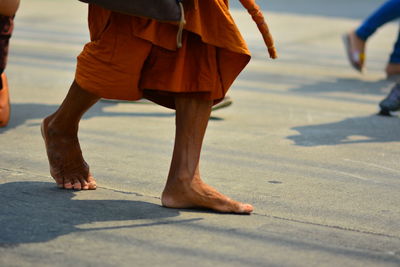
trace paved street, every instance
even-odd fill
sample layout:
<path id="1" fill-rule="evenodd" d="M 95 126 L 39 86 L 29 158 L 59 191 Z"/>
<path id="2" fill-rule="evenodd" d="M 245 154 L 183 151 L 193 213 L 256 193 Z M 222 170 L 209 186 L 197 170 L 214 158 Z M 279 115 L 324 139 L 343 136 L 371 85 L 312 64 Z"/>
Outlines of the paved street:
<path id="1" fill-rule="evenodd" d="M 202 174 L 205 181 L 235 199 L 254 204 L 256 212 L 249 216 L 218 214 L 206 211 L 166 209 L 160 206 L 160 193 L 163 189 L 173 147 L 174 127 L 174 112 L 147 102 L 129 103 L 99 102 L 85 116 L 80 125 L 81 146 L 99 185 L 98 190 L 87 192 L 58 190 L 51 179 L 39 127 L 42 119 L 56 109 L 64 97 L 74 76 L 76 57 L 88 39 L 86 6 L 78 1 L 56 0 L 25 0 L 22 4 L 17 17 L 7 72 L 11 89 L 12 113 L 10 125 L 0 130 L 0 266 L 364 266 L 400 266 L 400 117 L 377 117 L 378 104 L 389 92 L 393 83 L 385 79 L 384 69 L 398 33 L 398 22 L 387 25 L 374 35 L 368 43 L 366 73 L 360 75 L 348 66 L 341 39 L 341 34 L 354 28 L 383 1 L 345 0 L 259 0 L 271 27 L 280 56 L 276 61 L 269 60 L 260 35 L 250 17 L 236 1 L 231 0 L 232 13 L 253 55 L 252 61 L 234 84 L 229 93 L 234 102 L 231 107 L 215 111 L 209 125 L 202 155 Z"/>

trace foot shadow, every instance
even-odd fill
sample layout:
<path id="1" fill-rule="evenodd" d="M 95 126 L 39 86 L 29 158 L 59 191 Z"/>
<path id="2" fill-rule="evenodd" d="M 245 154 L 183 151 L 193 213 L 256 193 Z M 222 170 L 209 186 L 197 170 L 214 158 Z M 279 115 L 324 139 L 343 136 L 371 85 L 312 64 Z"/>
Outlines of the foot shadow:
<path id="1" fill-rule="evenodd" d="M 155 204 L 139 201 L 115 200 L 74 200 L 73 197 L 77 194 L 73 191 L 56 189 L 53 183 L 39 182 L 12 182 L 10 183 L 0 184 L 0 247 L 11 247 L 29 243 L 36 243 L 49 241 L 61 236 L 76 232 L 98 231 L 108 229 L 147 227 L 164 224 L 185 223 L 201 219 L 181 220 L 166 220 L 170 218 L 176 217 L 180 214 L 178 210 L 167 209 Z M 105 227 L 79 226 L 98 222 L 110 222 L 109 226 Z M 115 221 L 128 221 L 126 226 L 115 226 Z M 142 224 L 134 224 L 134 220 L 155 220 Z"/>
<path id="2" fill-rule="evenodd" d="M 377 143 L 396 142 L 400 141 L 400 126 L 398 117 L 384 117 L 376 115 L 370 115 L 372 116 L 349 118 L 339 122 L 316 125 L 301 126 L 292 128 L 292 130 L 296 130 L 300 134 L 287 137 L 289 139 L 293 141 L 298 146 L 307 146 L 305 147 L 328 145 L 350 144 L 363 143 Z"/>

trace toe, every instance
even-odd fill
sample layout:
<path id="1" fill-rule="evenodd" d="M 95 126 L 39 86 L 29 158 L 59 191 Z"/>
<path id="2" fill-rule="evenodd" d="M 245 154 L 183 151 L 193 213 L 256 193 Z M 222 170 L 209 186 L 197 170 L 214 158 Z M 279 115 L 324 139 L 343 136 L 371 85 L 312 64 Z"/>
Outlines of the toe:
<path id="1" fill-rule="evenodd" d="M 81 190 L 82 188 L 82 187 L 81 183 L 78 178 L 74 178 L 73 181 L 73 189 L 76 190 Z"/>
<path id="2" fill-rule="evenodd" d="M 88 190 L 94 190 L 98 187 L 97 186 L 95 182 L 91 183 L 89 183 L 88 186 Z"/>
<path id="3" fill-rule="evenodd" d="M 89 190 L 89 186 L 86 182 L 85 184 L 81 184 L 82 186 L 82 190 Z"/>
<path id="4" fill-rule="evenodd" d="M 68 181 L 69 182 L 65 182 L 64 185 L 64 189 L 72 189 L 73 188 L 73 184 L 72 183 Z"/>
<path id="5" fill-rule="evenodd" d="M 239 202 L 235 202 L 233 206 L 233 211 L 234 213 L 243 214 L 251 214 L 249 213 L 253 212 L 253 207 L 252 205 Z"/>
<path id="6" fill-rule="evenodd" d="M 64 188 L 64 185 L 63 178 L 59 177 L 55 175 L 52 175 L 52 176 L 56 183 L 58 188 Z"/>
<path id="7" fill-rule="evenodd" d="M 91 190 L 95 190 L 97 187 L 96 182 L 93 176 L 89 175 L 89 176 L 86 181 L 88 186 L 88 189 Z"/>
<path id="8" fill-rule="evenodd" d="M 249 213 L 253 212 L 254 209 L 252 205 L 248 204 L 241 204 L 241 213 L 249 214 Z"/>
<path id="9" fill-rule="evenodd" d="M 75 182 L 73 185 L 73 189 L 76 190 L 81 190 L 82 188 L 82 186 L 80 182 Z"/>
<path id="10" fill-rule="evenodd" d="M 64 189 L 71 189 L 75 188 L 73 186 L 75 182 L 74 179 L 74 177 L 70 176 L 64 176 L 63 181 Z"/>
<path id="11" fill-rule="evenodd" d="M 89 189 L 89 185 L 88 184 L 85 180 L 86 179 L 80 178 L 79 177 L 80 189 L 84 190 L 88 190 Z"/>

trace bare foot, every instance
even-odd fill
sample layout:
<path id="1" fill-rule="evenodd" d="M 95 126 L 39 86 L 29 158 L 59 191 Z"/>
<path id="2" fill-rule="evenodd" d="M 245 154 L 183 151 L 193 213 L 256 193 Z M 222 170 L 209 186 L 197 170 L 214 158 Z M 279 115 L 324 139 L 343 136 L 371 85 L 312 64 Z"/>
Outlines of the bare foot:
<path id="1" fill-rule="evenodd" d="M 198 176 L 192 179 L 177 179 L 173 181 L 172 180 L 168 182 L 163 192 L 161 200 L 163 206 L 171 208 L 208 208 L 219 212 L 245 214 L 249 214 L 253 211 L 253 207 L 251 205 L 238 202 L 230 199 L 202 181 Z"/>
<path id="2" fill-rule="evenodd" d="M 92 190 L 96 189 L 96 184 L 95 180 L 89 171 L 89 167 L 83 158 L 78 139 L 77 134 L 69 135 L 62 131 L 50 126 L 51 115 L 43 120 L 41 127 L 42 136 L 45 142 L 50 168 L 50 173 L 60 188 L 80 190 Z"/>

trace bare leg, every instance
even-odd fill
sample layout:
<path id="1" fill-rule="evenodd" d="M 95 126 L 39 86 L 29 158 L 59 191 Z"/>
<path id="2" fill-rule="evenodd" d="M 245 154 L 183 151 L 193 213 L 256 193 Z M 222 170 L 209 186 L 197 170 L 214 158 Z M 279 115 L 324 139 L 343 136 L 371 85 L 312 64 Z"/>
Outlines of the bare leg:
<path id="1" fill-rule="evenodd" d="M 75 81 L 71 87 L 65 99 L 57 111 L 53 114 L 44 119 L 41 128 L 46 147 L 50 168 L 50 173 L 60 188 L 81 190 L 79 189 L 96 189 L 96 183 L 89 171 L 89 167 L 83 158 L 78 139 L 78 127 L 80 119 L 87 110 L 99 100 L 100 98 L 80 88 Z"/>
<path id="2" fill-rule="evenodd" d="M 388 77 L 394 76 L 395 75 L 399 75 L 400 73 L 400 63 L 388 63 L 385 70 Z"/>
<path id="3" fill-rule="evenodd" d="M 201 149 L 204 136 L 210 115 L 212 103 L 211 101 L 206 101 L 191 97 L 183 96 L 178 96 L 175 101 L 176 109 L 176 130 L 175 145 L 170 170 L 165 188 L 162 195 L 162 203 L 165 207 L 176 208 L 207 208 L 221 212 L 246 213 L 250 213 L 254 210 L 251 205 L 238 202 L 230 199 L 206 184 L 201 180 L 199 170 L 199 162 Z"/>
<path id="4" fill-rule="evenodd" d="M 0 127 L 4 127 L 8 124 L 10 116 L 10 109 L 9 90 L 8 85 L 7 78 L 5 73 L 2 73 L 1 76 L 3 87 L 0 91 Z"/>

